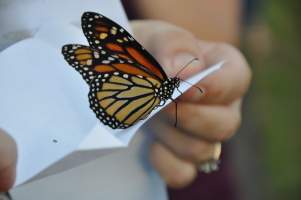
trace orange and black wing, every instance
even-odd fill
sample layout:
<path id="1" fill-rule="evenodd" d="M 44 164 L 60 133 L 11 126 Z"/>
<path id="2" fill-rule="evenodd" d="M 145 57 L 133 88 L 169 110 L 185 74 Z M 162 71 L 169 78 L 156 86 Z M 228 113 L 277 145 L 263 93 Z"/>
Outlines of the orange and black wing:
<path id="1" fill-rule="evenodd" d="M 132 61 L 115 54 L 105 54 L 101 51 L 94 50 L 93 48 L 87 46 L 76 44 L 67 44 L 69 45 L 64 45 L 62 49 L 62 53 L 66 61 L 81 74 L 85 81 L 90 85 L 90 82 L 99 74 L 103 74 L 107 73 L 118 72 L 147 77 L 158 78 L 151 75 L 145 70 L 141 68 L 137 68 Z M 161 85 L 161 81 L 159 78 L 158 85 Z"/>
<path id="2" fill-rule="evenodd" d="M 70 65 L 77 70 L 88 84 L 93 80 L 98 73 L 95 70 L 95 65 L 96 61 L 100 59 L 100 55 L 99 52 L 92 49 L 90 47 L 78 44 L 67 44 L 69 45 L 64 45 L 62 49 L 62 53 L 65 59 L 68 63 Z"/>
<path id="3" fill-rule="evenodd" d="M 66 61 L 79 72 L 90 87 L 89 98 L 90 106 L 100 121 L 114 129 L 117 128 L 126 128 L 131 126 L 140 120 L 145 118 L 157 107 L 165 103 L 157 94 L 162 84 L 167 78 L 165 73 L 157 61 L 124 29 L 114 22 L 99 14 L 90 12 L 85 12 L 82 17 L 82 27 L 85 35 L 89 42 L 89 46 L 74 44 L 63 45 L 62 52 Z"/>
<path id="4" fill-rule="evenodd" d="M 156 107 L 160 106 L 161 101 L 159 97 L 156 95 L 155 90 L 157 90 L 158 80 L 154 79 L 150 77 L 146 78 L 142 76 L 127 74 L 120 72 L 110 73 L 100 74 L 91 82 L 91 86 L 89 94 L 90 107 L 94 112 L 99 120 L 106 125 L 107 125 L 114 129 L 123 129 L 131 126 L 140 120 L 146 118 Z"/>
<path id="5" fill-rule="evenodd" d="M 97 51 L 102 55 L 110 55 L 111 58 L 115 59 L 120 60 L 119 64 L 117 65 L 108 60 L 103 59 L 96 63 L 98 65 L 103 65 L 103 68 L 109 64 L 118 70 L 125 71 L 130 74 L 141 75 L 155 78 L 161 81 L 168 79 L 166 74 L 160 65 L 153 57 L 153 56 L 144 49 L 126 30 L 119 25 L 104 16 L 97 13 L 91 12 L 85 12 L 82 17 L 82 28 L 91 48 Z"/>

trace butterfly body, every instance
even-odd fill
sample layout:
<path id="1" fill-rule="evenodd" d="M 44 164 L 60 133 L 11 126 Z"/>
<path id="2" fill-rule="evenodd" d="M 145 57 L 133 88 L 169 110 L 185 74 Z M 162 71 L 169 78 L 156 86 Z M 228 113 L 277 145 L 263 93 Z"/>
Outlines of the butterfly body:
<path id="1" fill-rule="evenodd" d="M 157 92 L 156 90 L 156 95 L 159 96 L 160 100 L 165 102 L 167 100 L 172 98 L 172 94 L 173 94 L 175 89 L 179 87 L 180 81 L 180 79 L 176 77 L 172 78 L 168 78 L 165 82 L 164 81 L 158 90 Z"/>
<path id="2" fill-rule="evenodd" d="M 114 22 L 99 14 L 91 12 L 85 12 L 82 17 L 82 25 L 83 31 L 90 45 L 88 46 L 77 44 L 69 44 L 63 46 L 62 51 L 66 61 L 79 72 L 90 87 L 89 98 L 90 107 L 102 123 L 109 126 L 113 129 L 122 129 L 130 127 L 139 121 L 146 118 L 154 109 L 165 104 L 168 99 L 172 100 L 172 95 L 175 89 L 179 87 L 180 79 L 176 77 L 172 78 L 168 78 L 161 66 L 127 31 Z"/>

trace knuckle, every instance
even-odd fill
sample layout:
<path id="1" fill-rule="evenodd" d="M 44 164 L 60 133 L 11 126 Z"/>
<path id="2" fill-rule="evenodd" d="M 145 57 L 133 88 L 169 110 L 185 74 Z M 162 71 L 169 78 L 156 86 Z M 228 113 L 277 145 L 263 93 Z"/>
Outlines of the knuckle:
<path id="1" fill-rule="evenodd" d="M 187 159 L 197 163 L 202 162 L 202 161 L 210 159 L 210 151 L 208 146 L 198 141 L 195 141 L 190 143 L 187 149 L 186 154 Z"/>

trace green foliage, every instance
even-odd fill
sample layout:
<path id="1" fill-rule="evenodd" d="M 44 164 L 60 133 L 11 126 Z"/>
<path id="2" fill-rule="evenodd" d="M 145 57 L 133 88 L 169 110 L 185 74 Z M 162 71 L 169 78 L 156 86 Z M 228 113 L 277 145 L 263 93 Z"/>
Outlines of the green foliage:
<path id="1" fill-rule="evenodd" d="M 279 1 L 275 0 L 268 0 L 265 4 L 262 15 L 261 21 L 265 21 L 270 31 L 271 47 L 269 53 L 259 58 L 253 55 L 249 55 L 253 64 L 254 76 L 253 106 L 256 113 L 257 120 L 260 124 L 264 140 L 264 156 L 265 172 L 268 178 L 267 184 L 267 193 L 268 199 L 279 200 L 285 199 L 296 200 L 301 199 L 301 100 L 301 30 L 300 1 L 294 0 Z"/>

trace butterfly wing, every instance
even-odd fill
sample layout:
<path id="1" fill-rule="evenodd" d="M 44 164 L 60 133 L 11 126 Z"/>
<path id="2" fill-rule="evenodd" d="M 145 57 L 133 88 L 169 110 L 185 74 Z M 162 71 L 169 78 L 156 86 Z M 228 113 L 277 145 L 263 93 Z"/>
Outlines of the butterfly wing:
<path id="1" fill-rule="evenodd" d="M 94 50 L 87 46 L 76 44 L 67 44 L 69 45 L 64 45 L 62 49 L 62 53 L 65 59 L 68 63 L 70 65 L 77 70 L 88 84 L 94 79 L 97 73 L 94 69 L 95 67 L 95 63 L 100 57 L 99 52 Z"/>
<path id="2" fill-rule="evenodd" d="M 81 74 L 90 87 L 89 98 L 90 106 L 100 121 L 114 129 L 117 128 L 126 128 L 131 126 L 140 120 L 148 116 L 152 111 L 162 103 L 160 98 L 157 93 L 162 84 L 167 78 L 165 73 L 159 64 L 130 34 L 117 24 L 105 17 L 99 14 L 90 12 L 85 12 L 82 17 L 82 27 L 90 46 L 71 44 L 63 46 L 62 51 L 66 61 Z"/>
<path id="3" fill-rule="evenodd" d="M 87 46 L 75 44 L 72 44 L 63 46 L 62 50 L 65 60 L 81 74 L 90 87 L 89 98 L 90 106 L 100 121 L 112 128 L 126 128 L 136 123 L 140 119 L 147 117 L 155 107 L 159 106 L 160 100 L 155 94 L 155 90 L 158 90 L 162 83 L 156 79 L 149 77 L 147 73 L 139 69 L 131 73 L 131 66 L 127 67 L 130 63 L 125 64 L 125 59 L 114 56 L 115 55 L 109 56 L 102 55 L 106 58 L 101 58 L 99 52 Z"/>
<path id="4" fill-rule="evenodd" d="M 157 89 L 156 87 L 158 80 L 151 78 L 144 78 L 146 77 L 116 72 L 112 73 L 99 74 L 92 82 L 89 95 L 90 106 L 100 121 L 114 129 L 119 128 L 127 128 L 131 126 L 141 119 L 146 118 L 160 103 L 160 99 L 156 95 L 153 88 Z"/>
<path id="5" fill-rule="evenodd" d="M 142 71 L 149 76 L 157 79 L 163 81 L 167 79 L 167 75 L 166 74 L 158 62 L 123 28 L 119 25 L 104 16 L 97 13 L 91 12 L 85 12 L 82 17 L 82 27 L 85 35 L 89 43 L 92 48 L 99 51 L 103 53 L 103 54 L 114 55 L 116 59 L 121 59 L 125 62 L 119 65 L 120 68 L 127 68 L 127 72 L 133 74 L 138 74 Z"/>
<path id="6" fill-rule="evenodd" d="M 147 72 L 140 68 L 136 68 L 133 62 L 117 55 L 104 55 L 104 53 L 100 51 L 95 50 L 90 47 L 82 45 L 76 44 L 67 44 L 69 45 L 64 45 L 62 49 L 62 53 L 66 61 L 81 74 L 85 81 L 89 84 L 98 74 L 102 74 L 110 72 L 120 72 L 147 77 L 152 77 Z M 161 81 L 157 81 L 158 85 L 161 85 Z"/>

